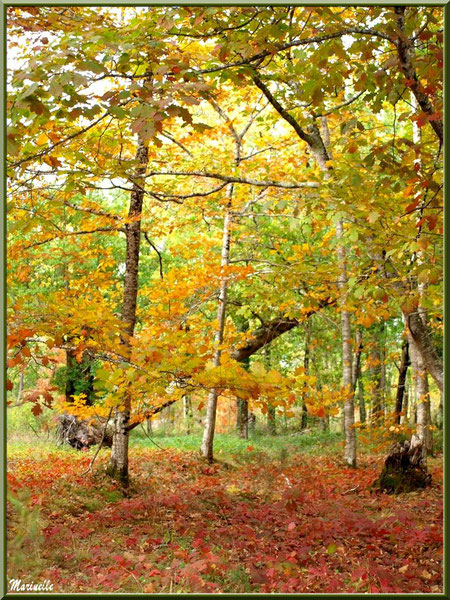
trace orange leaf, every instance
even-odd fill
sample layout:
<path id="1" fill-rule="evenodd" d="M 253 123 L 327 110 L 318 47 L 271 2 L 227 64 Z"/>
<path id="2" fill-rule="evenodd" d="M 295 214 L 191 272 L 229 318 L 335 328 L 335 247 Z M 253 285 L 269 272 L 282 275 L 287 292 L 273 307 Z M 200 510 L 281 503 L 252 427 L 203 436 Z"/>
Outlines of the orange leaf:
<path id="1" fill-rule="evenodd" d="M 429 215 L 426 218 L 428 222 L 428 227 L 431 232 L 436 226 L 437 220 L 438 219 L 437 215 L 433 214 Z"/>
<path id="2" fill-rule="evenodd" d="M 316 413 L 316 416 L 322 418 L 324 418 L 326 415 L 325 411 L 323 407 L 319 407 L 319 408 Z"/>
<path id="3" fill-rule="evenodd" d="M 352 154 L 356 152 L 358 148 L 356 141 L 352 140 L 349 145 L 348 148 L 348 153 L 350 153 Z"/>
<path id="4" fill-rule="evenodd" d="M 32 409 L 32 411 L 33 415 L 37 417 L 38 416 L 43 412 L 41 407 L 40 404 L 36 403 L 35 403 Z"/>

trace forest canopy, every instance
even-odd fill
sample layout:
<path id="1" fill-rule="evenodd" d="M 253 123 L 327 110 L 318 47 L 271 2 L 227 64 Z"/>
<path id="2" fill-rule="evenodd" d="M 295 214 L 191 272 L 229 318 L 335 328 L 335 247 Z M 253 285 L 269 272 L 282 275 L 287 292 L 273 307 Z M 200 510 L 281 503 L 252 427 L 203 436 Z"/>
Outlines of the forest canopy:
<path id="1" fill-rule="evenodd" d="M 127 473 L 128 431 L 169 405 L 192 396 L 206 415 L 202 454 L 212 460 L 217 400 L 241 401 L 255 412 L 295 415 L 301 407 L 312 417 L 328 421 L 343 412 L 346 463 L 356 465 L 356 423 L 364 421 L 366 413 L 400 422 L 401 407 L 395 397 L 402 349 L 408 343 L 415 379 L 417 425 L 420 436 L 432 435 L 430 403 L 437 414 L 442 381 L 442 124 L 443 15 L 440 7 L 27 7 L 8 8 L 8 388 L 13 398 L 18 386 L 37 416 L 45 406 L 86 419 L 114 419 L 112 470 Z M 355 391 L 362 371 L 368 381 L 355 417 Z"/>

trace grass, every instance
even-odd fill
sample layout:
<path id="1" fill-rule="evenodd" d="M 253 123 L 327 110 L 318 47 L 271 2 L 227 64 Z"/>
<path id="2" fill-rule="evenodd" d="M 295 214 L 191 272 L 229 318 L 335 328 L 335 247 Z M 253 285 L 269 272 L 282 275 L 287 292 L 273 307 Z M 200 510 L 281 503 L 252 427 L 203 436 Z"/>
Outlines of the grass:
<path id="1" fill-rule="evenodd" d="M 246 457 L 251 453 L 255 454 L 261 452 L 272 458 L 276 458 L 293 453 L 304 453 L 313 455 L 338 454 L 342 452 L 343 435 L 339 433 L 325 432 L 312 430 L 306 433 L 295 432 L 270 436 L 258 433 L 248 439 L 240 439 L 235 433 L 216 434 L 214 440 L 215 455 L 218 459 L 226 457 Z M 157 446 L 161 448 L 175 448 L 181 451 L 199 451 L 202 439 L 201 433 L 171 435 L 164 432 L 156 432 L 149 436 L 140 429 L 133 432 L 130 441 L 131 446 L 142 447 L 148 447 Z"/>

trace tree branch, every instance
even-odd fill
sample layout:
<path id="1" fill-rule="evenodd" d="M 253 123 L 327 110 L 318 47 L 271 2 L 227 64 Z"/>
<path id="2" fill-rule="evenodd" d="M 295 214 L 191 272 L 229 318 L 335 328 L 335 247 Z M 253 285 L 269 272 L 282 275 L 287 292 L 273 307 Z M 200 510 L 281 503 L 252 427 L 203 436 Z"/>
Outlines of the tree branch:
<path id="1" fill-rule="evenodd" d="M 158 176 L 196 176 L 221 180 L 227 183 L 238 183 L 260 187 L 273 187 L 289 189 L 308 188 L 318 188 L 320 183 L 314 182 L 277 182 L 272 180 L 260 181 L 233 176 L 229 176 L 221 174 L 204 171 L 163 171 L 161 172 L 153 172 L 148 174 L 147 177 Z"/>
<path id="2" fill-rule="evenodd" d="M 405 6 L 395 6 L 395 12 L 397 16 L 396 24 L 401 33 L 399 36 L 397 44 L 397 51 L 401 69 L 407 80 L 410 88 L 423 112 L 430 116 L 435 115 L 436 112 L 428 96 L 425 92 L 423 87 L 420 83 L 412 62 L 414 51 L 413 42 L 406 36 L 405 29 Z M 438 138 L 441 145 L 443 144 L 443 139 L 444 135 L 443 128 L 443 123 L 442 119 L 434 119 L 429 121 Z"/>

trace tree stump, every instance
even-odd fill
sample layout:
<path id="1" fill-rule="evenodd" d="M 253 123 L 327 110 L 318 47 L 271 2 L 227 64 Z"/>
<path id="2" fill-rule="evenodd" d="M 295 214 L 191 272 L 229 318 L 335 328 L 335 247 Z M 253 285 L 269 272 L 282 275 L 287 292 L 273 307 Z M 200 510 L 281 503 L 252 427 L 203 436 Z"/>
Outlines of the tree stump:
<path id="1" fill-rule="evenodd" d="M 86 449 L 93 445 L 99 444 L 102 440 L 105 424 L 105 422 L 94 423 L 88 420 L 80 420 L 71 414 L 64 413 L 58 417 L 58 430 L 57 435 L 61 443 L 66 443 L 79 450 Z M 102 445 L 112 447 L 112 441 L 113 427 L 108 424 Z"/>
<path id="2" fill-rule="evenodd" d="M 410 492 L 418 489 L 422 489 L 430 485 L 432 479 L 431 474 L 427 471 L 425 454 L 422 440 L 418 436 L 413 435 L 410 441 L 397 442 L 391 449 L 386 459 L 384 467 L 378 479 L 374 481 L 371 487 L 377 490 L 391 494 L 397 494 Z"/>

